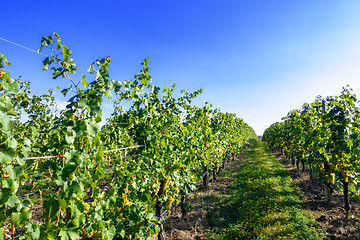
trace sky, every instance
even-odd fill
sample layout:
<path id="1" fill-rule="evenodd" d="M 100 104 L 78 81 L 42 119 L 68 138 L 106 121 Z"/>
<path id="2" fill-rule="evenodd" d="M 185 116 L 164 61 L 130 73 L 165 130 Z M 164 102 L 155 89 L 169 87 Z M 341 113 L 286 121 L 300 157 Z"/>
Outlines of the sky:
<path id="1" fill-rule="evenodd" d="M 360 97 L 360 13 L 360 1 L 354 0 L 341 1 L 327 0 L 312 1 L 308 0 L 298 1 L 274 0 L 270 1 L 250 0 L 186 0 L 180 1 L 160 0 L 144 1 L 140 0 L 88 1 L 6 1 L 2 4 L 2 24 L 0 30 L 0 37 L 34 50 L 40 48 L 42 36 L 49 36 L 55 31 L 61 36 L 62 42 L 72 50 L 74 59 L 79 67 L 76 77 L 80 77 L 95 59 L 111 56 L 110 77 L 115 80 L 130 80 L 140 71 L 143 60 L 149 57 L 150 73 L 156 86 L 170 86 L 175 82 L 177 91 L 184 89 L 191 92 L 203 87 L 203 94 L 195 101 L 195 105 L 202 106 L 207 102 L 224 112 L 235 113 L 252 127 L 259 136 L 274 122 L 279 121 L 292 109 L 300 108 L 303 103 L 313 101 L 317 95 L 327 96 L 340 94 L 343 86 L 349 85 Z M 55 96 L 60 107 L 65 106 L 65 100 L 56 88 L 63 88 L 69 85 L 68 80 L 59 78 L 54 81 L 51 77 L 51 72 L 42 70 L 43 56 L 0 39 L 0 52 L 6 56 L 12 65 L 6 69 L 14 79 L 20 75 L 22 80 L 31 82 L 32 94 L 43 95 L 49 88 L 56 90 Z M 112 111 L 111 104 L 104 104 L 104 116 L 109 116 Z"/>

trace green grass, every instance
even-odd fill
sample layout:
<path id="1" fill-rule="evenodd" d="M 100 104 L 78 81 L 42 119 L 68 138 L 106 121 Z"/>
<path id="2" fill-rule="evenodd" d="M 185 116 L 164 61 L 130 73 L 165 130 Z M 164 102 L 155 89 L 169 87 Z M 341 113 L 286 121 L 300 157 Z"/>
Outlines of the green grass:
<path id="1" fill-rule="evenodd" d="M 208 239 L 318 239 L 324 239 L 324 234 L 316 225 L 314 221 L 310 216 L 306 214 L 305 209 L 301 206 L 299 197 L 291 183 L 291 179 L 288 173 L 276 159 L 263 142 L 257 142 L 246 154 L 242 163 L 234 176 L 234 181 L 225 197 L 213 200 L 216 204 L 215 209 L 209 210 L 211 229 L 207 235 Z M 224 178 L 230 174 L 226 172 Z"/>

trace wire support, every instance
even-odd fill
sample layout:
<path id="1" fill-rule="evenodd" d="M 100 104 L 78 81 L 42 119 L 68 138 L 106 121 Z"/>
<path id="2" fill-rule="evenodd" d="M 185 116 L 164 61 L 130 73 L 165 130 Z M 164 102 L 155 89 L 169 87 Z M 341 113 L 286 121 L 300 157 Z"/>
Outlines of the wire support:
<path id="1" fill-rule="evenodd" d="M 41 157 L 31 157 L 23 158 L 23 160 L 31 160 L 44 159 L 57 158 L 61 156 L 43 156 Z"/>
<path id="2" fill-rule="evenodd" d="M 14 45 L 25 49 L 32 52 L 36 53 L 40 55 L 42 55 L 46 57 L 48 56 L 44 54 L 29 48 L 24 46 L 11 41 L 0 37 L 0 40 L 2 40 L 9 43 Z"/>
<path id="3" fill-rule="evenodd" d="M 203 179 L 209 172 L 207 170 L 202 176 Z"/>
<path id="4" fill-rule="evenodd" d="M 116 149 L 102 151 L 105 153 L 116 151 L 123 151 L 129 149 L 139 148 L 143 146 L 144 145 L 138 145 L 134 146 L 128 147 Z"/>
<path id="5" fill-rule="evenodd" d="M 135 145 L 137 146 L 132 146 L 123 148 L 107 150 L 103 151 L 103 153 L 105 153 L 117 151 L 122 151 L 130 149 L 139 148 L 143 146 L 144 145 Z M 57 156 L 49 156 L 33 157 L 28 157 L 22 159 L 24 160 L 32 160 L 43 159 L 58 158 L 62 156 L 59 155 Z"/>

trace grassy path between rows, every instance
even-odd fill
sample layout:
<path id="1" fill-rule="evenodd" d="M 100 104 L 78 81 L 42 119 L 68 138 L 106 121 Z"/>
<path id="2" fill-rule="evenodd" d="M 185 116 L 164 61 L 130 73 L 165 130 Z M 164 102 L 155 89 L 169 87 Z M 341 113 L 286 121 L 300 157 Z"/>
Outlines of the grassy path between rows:
<path id="1" fill-rule="evenodd" d="M 325 235 L 316 225 L 315 221 L 308 215 L 303 207 L 299 196 L 291 183 L 291 179 L 288 173 L 269 150 L 265 143 L 259 141 L 253 145 L 243 157 L 242 161 L 235 173 L 223 173 L 221 177 L 225 177 L 230 174 L 234 181 L 223 196 L 216 200 L 215 206 L 209 211 L 208 215 L 210 219 L 210 229 L 207 235 L 209 239 L 319 239 L 323 239 Z"/>

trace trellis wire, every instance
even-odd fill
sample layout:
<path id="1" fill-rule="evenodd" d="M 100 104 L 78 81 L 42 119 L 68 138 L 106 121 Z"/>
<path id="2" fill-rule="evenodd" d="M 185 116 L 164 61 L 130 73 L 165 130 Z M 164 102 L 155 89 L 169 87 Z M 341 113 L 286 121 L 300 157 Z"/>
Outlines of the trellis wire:
<path id="1" fill-rule="evenodd" d="M 46 57 L 48 56 L 44 54 L 29 48 L 24 46 L 11 41 L 0 37 L 0 40 L 2 40 L 9 43 L 14 45 L 25 49 L 33 52 L 44 56 Z"/>
<path id="2" fill-rule="evenodd" d="M 144 145 L 135 145 L 137 146 L 132 146 L 123 148 L 108 150 L 102 152 L 108 153 L 106 152 L 120 151 L 124 151 L 124 158 L 126 158 L 126 151 L 124 150 L 130 149 L 139 148 L 143 146 Z M 23 158 L 25 160 L 44 159 L 46 159 L 60 157 L 62 156 L 44 156 L 42 157 L 35 157 Z M 36 192 L 29 193 L 18 196 L 18 198 L 21 198 L 34 195 L 40 193 L 40 191 L 36 191 Z M 119 167 L 119 165 L 116 165 L 116 166 L 109 169 L 105 170 L 105 172 L 111 171 L 113 169 L 117 167 Z M 41 173 L 36 176 L 36 177 L 40 177 L 44 175 L 46 173 Z M 46 189 L 45 191 L 49 190 L 50 189 Z"/>
<path id="3" fill-rule="evenodd" d="M 330 187 L 335 190 L 338 191 L 340 191 L 339 188 L 334 185 L 330 184 Z M 348 191 L 355 197 L 358 195 L 355 193 L 349 188 L 349 190 Z M 342 186 L 344 185 L 342 184 L 341 184 Z"/>
<path id="4" fill-rule="evenodd" d="M 61 156 L 43 156 L 41 157 L 31 157 L 23 158 L 23 160 L 31 160 L 44 159 L 57 158 Z"/>
<path id="5" fill-rule="evenodd" d="M 144 145 L 137 145 L 135 146 L 125 147 L 123 148 L 107 150 L 103 151 L 103 153 L 105 153 L 117 151 L 123 151 L 129 149 L 139 148 L 143 146 Z M 43 159 L 58 158 L 62 156 L 60 155 L 56 155 L 58 156 L 48 156 L 32 157 L 28 157 L 22 159 L 24 160 L 32 160 Z"/>
<path id="6" fill-rule="evenodd" d="M 138 148 L 142 147 L 144 145 L 138 145 L 134 146 L 128 147 L 116 149 L 108 150 L 103 151 L 104 153 L 116 151 L 120 151 L 129 149 Z"/>
<path id="7" fill-rule="evenodd" d="M 164 223 L 165 222 L 163 218 L 163 217 L 167 212 L 167 210 L 166 210 L 161 214 L 159 214 L 161 215 L 157 217 L 160 219 L 158 220 L 163 219 Z M 185 195 L 189 194 L 187 193 L 185 193 L 179 198 L 180 202 L 182 198 L 186 196 Z M 169 208 L 172 208 L 173 207 L 175 203 L 172 203 L 171 207 Z M 180 204 L 179 202 L 177 206 L 181 205 Z"/>

